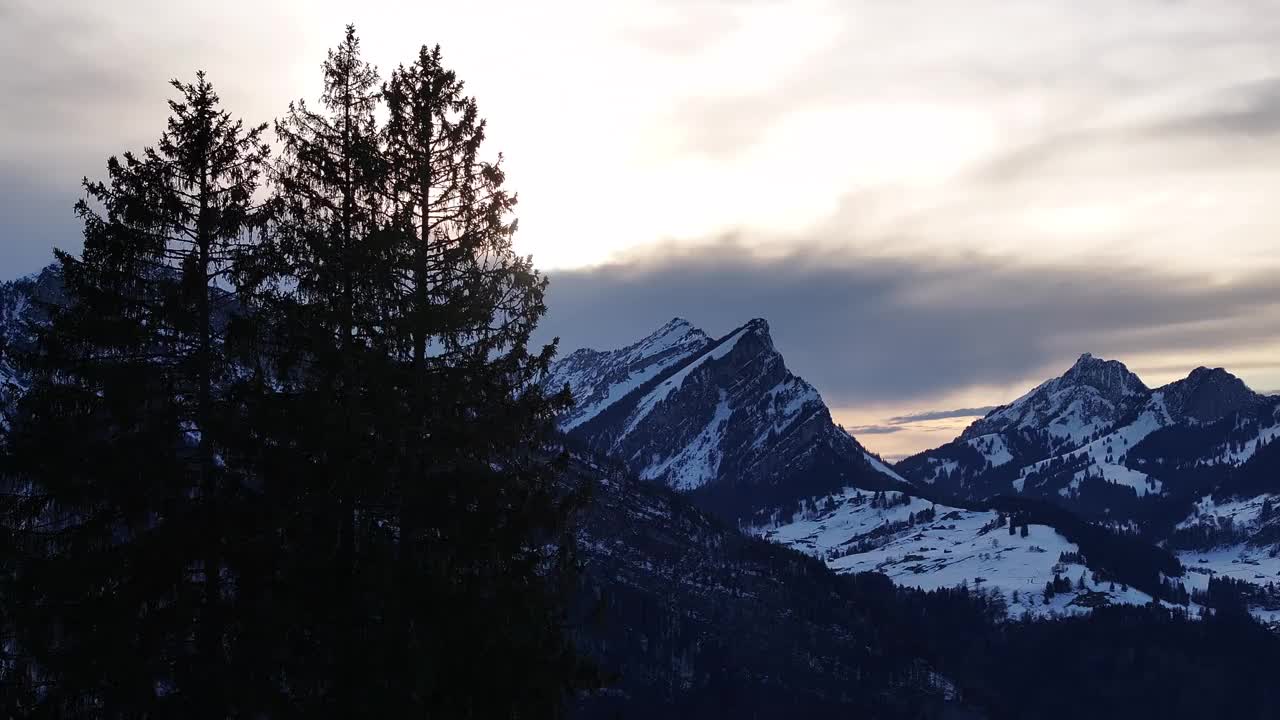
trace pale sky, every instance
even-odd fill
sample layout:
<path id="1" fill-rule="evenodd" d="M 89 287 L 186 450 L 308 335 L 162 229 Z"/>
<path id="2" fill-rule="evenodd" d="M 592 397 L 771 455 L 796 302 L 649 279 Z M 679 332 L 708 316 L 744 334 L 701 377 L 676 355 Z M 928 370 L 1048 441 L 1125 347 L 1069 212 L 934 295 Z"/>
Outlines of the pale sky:
<path id="1" fill-rule="evenodd" d="M 565 347 L 624 345 L 678 314 L 718 335 L 754 316 L 767 317 L 792 369 L 812 381 L 867 446 L 893 456 L 945 441 L 966 419 L 891 423 L 893 416 L 1004 403 L 1086 351 L 1122 359 L 1154 386 L 1201 364 L 1227 366 L 1260 391 L 1280 388 L 1280 211 L 1280 2 L 1139 0 L 845 0 L 841 2 L 714 0 L 492 2 L 142 1 L 0 0 L 0 278 L 12 277 L 46 265 L 50 246 L 78 247 L 78 229 L 70 211 L 81 176 L 100 177 L 106 156 L 154 142 L 163 126 L 169 79 L 206 69 L 229 109 L 253 123 L 276 118 L 291 99 L 316 97 L 319 64 L 348 21 L 356 23 L 369 58 L 385 72 L 412 57 L 418 45 L 439 43 L 489 120 L 490 150 L 504 152 L 511 186 L 520 192 L 518 243 L 553 277 L 547 333 L 561 335 Z"/>

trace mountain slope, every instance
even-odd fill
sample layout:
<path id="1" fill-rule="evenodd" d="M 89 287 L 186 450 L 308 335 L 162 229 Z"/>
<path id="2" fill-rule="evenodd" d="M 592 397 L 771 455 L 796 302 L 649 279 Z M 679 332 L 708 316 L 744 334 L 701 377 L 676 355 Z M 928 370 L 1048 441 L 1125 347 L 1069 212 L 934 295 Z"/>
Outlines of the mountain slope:
<path id="1" fill-rule="evenodd" d="M 901 585 L 928 590 L 964 586 L 999 597 L 1012 617 L 1087 613 L 1102 605 L 1150 603 L 1153 598 L 1175 597 L 1169 590 L 1182 582 L 1183 569 L 1173 555 L 1135 538 L 1122 537 L 1074 518 L 1060 509 L 1028 501 L 1000 501 L 991 506 L 951 506 L 895 490 L 868 494 L 855 491 L 836 495 L 780 524 L 762 531 L 764 536 L 825 560 L 835 572 L 881 572 Z M 1057 592 L 1046 593 L 1046 584 L 1059 583 Z"/>
<path id="2" fill-rule="evenodd" d="M 567 384 L 579 399 L 579 406 L 561 419 L 561 427 L 590 450 L 622 460 L 639 477 L 692 493 L 696 503 L 734 520 L 756 522 L 796 509 L 804 499 L 854 486 L 872 490 L 899 486 L 902 479 L 872 456 L 853 438 L 836 425 L 817 390 L 789 371 L 773 343 L 766 321 L 755 319 L 717 340 L 707 340 L 705 334 L 677 318 L 637 343 L 615 351 L 577 351 L 555 364 L 547 384 L 557 387 Z"/>
<path id="3" fill-rule="evenodd" d="M 32 323 L 39 323 L 47 320 L 47 304 L 61 302 L 63 295 L 61 279 L 56 265 L 51 265 L 39 272 L 10 281 L 0 282 L 0 385 L 9 380 L 17 380 L 10 359 L 5 355 L 9 352 L 25 350 L 30 347 L 32 340 L 28 326 Z"/>
<path id="4" fill-rule="evenodd" d="M 1082 612 L 1107 603 L 1144 603 L 1164 594 L 1164 578 L 1180 576 L 1183 570 L 1173 557 L 1137 540 L 1095 538 L 1092 533 L 1067 532 L 1084 524 L 1059 512 L 1035 517 L 1018 508 L 1029 535 L 1006 533 L 1015 512 L 981 504 L 953 505 L 935 488 L 913 489 L 834 424 L 816 389 L 788 371 L 762 320 L 753 320 L 721 338 L 703 343 L 704 335 L 677 318 L 640 342 L 614 352 L 578 351 L 554 368 L 552 384 L 566 383 L 590 398 L 614 398 L 609 404 L 590 401 L 588 413 L 566 416 L 561 425 L 573 439 L 592 452 L 616 459 L 641 478 L 686 492 L 697 505 L 750 528 L 768 539 L 816 557 L 838 572 L 883 571 L 901 585 L 931 590 L 967 583 L 999 591 L 1017 615 Z M 967 438 L 969 450 L 1013 459 L 1020 440 L 1043 453 L 1089 437 L 1139 406 L 1148 389 L 1121 365 L 1086 357 L 1061 381 L 1047 383 L 1015 405 L 986 418 L 993 431 Z M 1045 583 L 1070 577 L 1076 583 L 1083 574 L 1090 598 L 1072 606 L 1075 594 L 1064 593 L 1044 604 Z M 1076 540 L 1089 534 L 1088 554 Z M 1143 558 L 1129 563 L 1129 553 Z"/>

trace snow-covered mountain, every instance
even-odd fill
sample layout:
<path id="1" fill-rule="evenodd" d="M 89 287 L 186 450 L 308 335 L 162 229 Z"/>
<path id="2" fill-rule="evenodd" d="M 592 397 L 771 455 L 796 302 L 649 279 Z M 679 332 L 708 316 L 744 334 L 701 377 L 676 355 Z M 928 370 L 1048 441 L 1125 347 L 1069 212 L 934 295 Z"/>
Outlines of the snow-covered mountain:
<path id="1" fill-rule="evenodd" d="M 556 363 L 550 383 L 556 387 L 567 383 L 574 393 L 575 406 L 560 419 L 562 429 L 570 430 L 598 415 L 605 409 L 662 372 L 695 356 L 714 342 L 711 338 L 682 318 L 675 318 L 650 335 L 626 347 L 609 351 L 579 349 Z"/>
<path id="2" fill-rule="evenodd" d="M 1254 393 L 1240 379 L 1221 368 L 1196 368 L 1187 377 L 1151 390 L 1121 364 L 1084 355 L 1070 370 L 973 423 L 955 441 L 898 462 L 895 469 L 916 485 L 982 504 L 997 496 L 1040 499 L 1065 507 L 1096 523 L 1145 538 L 1174 552 L 1188 571 L 1183 584 L 1190 591 L 1208 592 L 1209 578 L 1228 578 L 1253 587 L 1252 611 L 1271 620 L 1280 619 L 1280 590 L 1269 590 L 1280 578 L 1280 513 L 1274 511 L 1280 491 L 1280 398 Z"/>
<path id="3" fill-rule="evenodd" d="M 1185 491 L 1185 467 L 1199 465 L 1240 465 L 1278 430 L 1274 411 L 1280 403 L 1249 390 L 1242 381 L 1221 368 L 1196 368 L 1185 378 L 1152 390 L 1120 362 L 1084 355 L 1063 375 L 1043 383 L 1025 395 L 974 422 L 953 442 L 903 460 L 895 468 L 912 482 L 932 486 L 959 497 L 975 499 L 1008 494 L 1053 498 L 1091 514 L 1125 515 L 1135 499 L 1164 496 Z M 1173 473 L 1168 462 L 1171 454 L 1184 456 Z M 1166 447 L 1175 435 L 1178 447 Z"/>
<path id="4" fill-rule="evenodd" d="M 1060 377 L 1049 380 L 1007 405 L 997 408 L 965 430 L 960 438 L 970 439 L 1017 431 L 1043 431 L 1051 448 L 1073 445 L 1115 422 L 1134 408 L 1150 392 L 1141 380 L 1118 361 L 1099 359 L 1086 352 Z"/>
<path id="5" fill-rule="evenodd" d="M 39 272 L 10 281 L 0 282 L 0 408 L 10 401 L 24 384 L 24 379 L 19 376 L 12 361 L 12 353 L 29 349 L 33 341 L 30 330 L 31 324 L 45 321 L 47 317 L 47 307 L 49 303 L 58 303 L 62 297 L 62 282 L 56 266 L 52 265 Z"/>
<path id="6" fill-rule="evenodd" d="M 752 523 L 794 510 L 802 500 L 852 487 L 873 490 L 899 486 L 903 480 L 835 423 L 817 390 L 788 370 L 770 335 L 768 322 L 756 318 L 715 341 L 678 317 L 636 343 L 613 351 L 578 350 L 556 363 L 547 382 L 552 387 L 570 386 L 579 404 L 561 419 L 562 429 L 594 451 L 620 459 L 639 477 L 691 493 L 697 503 L 732 519 Z"/>
<path id="7" fill-rule="evenodd" d="M 580 400 L 578 406 L 561 418 L 562 428 L 590 450 L 623 462 L 636 476 L 687 492 L 695 502 L 750 527 L 752 532 L 820 559 L 838 573 L 880 571 L 902 584 L 927 590 L 966 584 L 1003 595 L 1013 614 L 1069 614 L 1112 603 L 1145 603 L 1162 590 L 1161 582 L 1182 572 L 1172 555 L 1147 547 L 1156 559 L 1138 571 L 1112 560 L 1128 551 L 1115 551 L 1106 532 L 1090 537 L 1087 555 L 1059 519 L 979 506 L 954 506 L 923 497 L 834 423 L 817 390 L 787 370 L 763 320 L 753 320 L 716 340 L 678 317 L 636 343 L 612 351 L 578 350 L 556 364 L 547 383 L 555 388 L 567 384 Z M 1084 361 L 1075 374 L 1092 390 L 1083 392 L 1067 380 L 1045 390 L 1029 409 L 1015 408 L 1003 425 L 1028 427 L 1036 413 L 1064 425 L 1062 444 L 1086 435 L 1075 427 L 1088 415 L 1128 413 L 1146 390 L 1130 373 Z M 1065 584 L 1069 576 L 1072 588 L 1045 600 L 1046 583 Z M 1011 519 L 1022 518 L 1017 533 L 1007 534 Z M 1087 587 L 1076 589 L 1082 575 Z"/>

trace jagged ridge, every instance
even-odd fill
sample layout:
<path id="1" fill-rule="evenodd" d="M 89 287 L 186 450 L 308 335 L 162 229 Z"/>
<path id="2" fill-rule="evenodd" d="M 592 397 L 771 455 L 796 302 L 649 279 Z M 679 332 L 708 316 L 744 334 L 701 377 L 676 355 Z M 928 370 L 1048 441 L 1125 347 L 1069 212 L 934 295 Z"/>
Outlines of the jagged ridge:
<path id="1" fill-rule="evenodd" d="M 702 342 L 706 335 L 678 317 L 638 343 L 615 351 L 577 351 L 555 365 L 549 382 L 569 385 L 587 409 L 562 418 L 562 427 L 593 450 L 622 459 L 639 477 L 693 493 L 696 502 L 736 520 L 752 522 L 798 506 L 800 500 L 853 486 L 878 489 L 902 482 L 893 472 L 870 456 L 856 440 L 836 425 L 816 388 L 790 372 L 771 338 L 768 322 L 756 318 L 717 340 Z M 644 348 L 664 348 L 651 353 Z"/>

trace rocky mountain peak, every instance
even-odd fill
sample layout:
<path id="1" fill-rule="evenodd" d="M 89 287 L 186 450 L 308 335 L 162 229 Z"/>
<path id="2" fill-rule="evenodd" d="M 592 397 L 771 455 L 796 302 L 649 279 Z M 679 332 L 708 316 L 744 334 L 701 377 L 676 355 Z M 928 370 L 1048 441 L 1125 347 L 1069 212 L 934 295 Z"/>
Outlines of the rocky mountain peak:
<path id="1" fill-rule="evenodd" d="M 1090 386 L 1110 397 L 1117 398 L 1137 393 L 1146 393 L 1148 389 L 1143 382 L 1120 361 L 1101 359 L 1087 352 L 1082 354 L 1072 366 L 1060 377 L 1062 381 Z"/>
<path id="2" fill-rule="evenodd" d="M 557 390 L 568 384 L 575 398 L 575 406 L 559 419 L 563 428 L 569 430 L 593 418 L 606 408 L 673 367 L 700 353 L 713 343 L 710 337 L 683 318 L 675 317 L 639 341 L 615 350 L 578 349 L 554 364 L 546 382 L 547 386 Z"/>
<path id="3" fill-rule="evenodd" d="M 553 366 L 552 378 L 568 383 L 581 404 L 561 420 L 561 426 L 591 449 L 623 460 L 638 477 L 694 493 L 703 507 L 740 522 L 782 511 L 805 499 L 857 485 L 876 489 L 901 480 L 885 467 L 874 465 L 858 442 L 835 425 L 817 390 L 789 371 L 773 343 L 767 320 L 756 318 L 714 340 L 677 317 L 646 338 L 622 350 L 586 355 L 576 353 Z"/>
<path id="4" fill-rule="evenodd" d="M 1251 407 L 1261 401 L 1262 397 L 1253 391 L 1239 378 L 1222 368 L 1211 368 L 1200 366 L 1191 371 L 1187 377 L 1160 388 L 1167 409 L 1173 418 L 1183 418 L 1203 423 L 1215 421 L 1231 413 Z"/>
<path id="5" fill-rule="evenodd" d="M 759 344 L 763 350 L 775 352 L 774 344 L 770 332 L 770 327 L 767 321 L 762 318 L 755 318 L 746 323 L 742 328 L 744 337 L 749 336 Z"/>
<path id="6" fill-rule="evenodd" d="M 960 436 L 960 440 L 969 440 L 989 434 L 1014 430 L 1047 431 L 1050 435 L 1075 442 L 1113 422 L 1128 412 L 1151 393 L 1144 383 L 1121 362 L 1099 358 L 1086 352 L 1061 376 L 1046 381 L 1011 403 L 1000 407 L 970 425 Z"/>
<path id="7" fill-rule="evenodd" d="M 644 338 L 626 347 L 621 349 L 625 356 L 634 360 L 660 353 L 676 348 L 701 346 L 710 342 L 710 338 L 700 329 L 681 317 L 675 317 Z"/>

